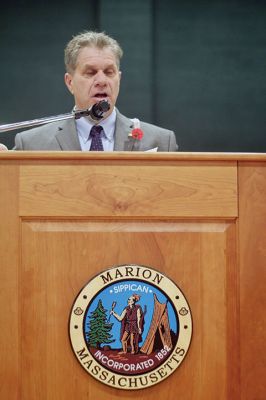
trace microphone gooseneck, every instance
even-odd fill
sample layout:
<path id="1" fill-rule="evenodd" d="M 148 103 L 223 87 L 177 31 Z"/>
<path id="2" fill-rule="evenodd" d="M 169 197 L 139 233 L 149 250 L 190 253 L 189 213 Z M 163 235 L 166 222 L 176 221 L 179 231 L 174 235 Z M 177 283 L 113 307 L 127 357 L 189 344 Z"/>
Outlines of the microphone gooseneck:
<path id="1" fill-rule="evenodd" d="M 78 119 L 85 116 L 89 116 L 94 123 L 99 121 L 103 118 L 105 113 L 110 109 L 110 103 L 106 100 L 102 100 L 96 103 L 88 109 L 74 111 L 70 113 L 36 119 L 9 124 L 0 125 L 0 132 L 12 131 L 16 129 L 26 128 L 49 123 L 59 121 L 70 119 Z"/>

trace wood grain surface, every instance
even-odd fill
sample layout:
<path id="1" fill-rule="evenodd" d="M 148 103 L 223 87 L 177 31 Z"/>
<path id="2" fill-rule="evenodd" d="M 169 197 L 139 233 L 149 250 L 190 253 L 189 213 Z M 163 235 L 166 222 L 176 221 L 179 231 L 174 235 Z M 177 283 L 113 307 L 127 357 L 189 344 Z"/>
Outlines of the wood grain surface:
<path id="1" fill-rule="evenodd" d="M 231 378 L 226 371 L 232 355 L 227 353 L 228 332 L 227 325 L 232 329 L 232 317 L 227 309 L 227 301 L 234 293 L 227 293 L 228 283 L 228 271 L 236 256 L 231 247 L 227 249 L 227 234 L 235 227 L 227 223 L 191 223 L 153 222 L 151 228 L 148 223 L 129 221 L 121 223 L 109 222 L 79 223 L 79 230 L 73 223 L 42 221 L 38 222 L 24 221 L 22 225 L 22 307 L 23 311 L 22 338 L 22 363 L 23 398 L 49 398 L 57 399 L 66 394 L 71 398 L 86 398 L 87 392 L 99 399 L 103 391 L 108 399 L 127 398 L 135 397 L 136 393 L 105 387 L 83 371 L 72 352 L 67 332 L 69 315 L 73 303 L 81 288 L 96 274 L 112 266 L 133 263 L 154 267 L 175 281 L 185 294 L 192 310 L 194 330 L 191 347 L 186 358 L 178 370 L 163 383 L 151 388 L 138 391 L 137 395 L 139 399 L 152 399 L 155 395 L 159 398 L 175 399 L 177 394 L 184 400 L 205 399 L 225 399 Z"/>
<path id="2" fill-rule="evenodd" d="M 241 356 L 241 399 L 246 400 L 264 400 L 266 397 L 266 382 L 265 378 L 266 372 L 266 288 L 266 167 L 265 163 L 251 164 L 253 163 L 241 163 L 239 169 L 239 185 L 240 197 L 239 212 L 240 216 L 239 221 L 239 234 L 240 246 L 239 250 L 240 264 L 240 334 Z"/>
<path id="3" fill-rule="evenodd" d="M 7 400 L 129 399 L 137 396 L 141 400 L 161 399 L 204 400 L 265 400 L 266 338 L 265 308 L 266 304 L 265 276 L 266 236 L 266 159 L 265 155 L 187 154 L 148 155 L 142 154 L 88 155 L 74 153 L 60 154 L 7 152 L 0 156 L 0 327 L 0 399 Z M 68 335 L 68 320 L 72 305 L 81 288 L 96 274 L 109 267 L 129 263 L 146 265 L 159 270 L 175 281 L 185 295 L 192 311 L 193 331 L 191 346 L 183 363 L 169 378 L 151 388 L 132 392 L 110 388 L 94 379 L 80 366 L 73 353 Z"/>
<path id="4" fill-rule="evenodd" d="M 140 217 L 237 217 L 237 172 L 236 165 L 232 164 L 224 165 L 196 165 L 186 163 L 175 165 L 148 165 L 131 162 L 123 166 L 119 165 L 62 165 L 55 167 L 49 164 L 44 168 L 38 165 L 22 166 L 20 173 L 20 216 L 83 216 L 106 217 L 110 215 L 127 217 L 131 216 Z"/>

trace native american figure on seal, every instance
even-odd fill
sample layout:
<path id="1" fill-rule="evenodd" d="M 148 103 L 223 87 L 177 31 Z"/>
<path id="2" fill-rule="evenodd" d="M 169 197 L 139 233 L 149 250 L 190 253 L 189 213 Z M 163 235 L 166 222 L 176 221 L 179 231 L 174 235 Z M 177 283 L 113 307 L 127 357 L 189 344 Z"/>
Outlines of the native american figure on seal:
<path id="1" fill-rule="evenodd" d="M 113 309 L 110 312 L 117 320 L 121 322 L 121 331 L 120 338 L 122 345 L 122 351 L 119 353 L 123 354 L 127 353 L 128 347 L 128 341 L 130 344 L 131 354 L 137 354 L 139 351 L 139 343 L 143 340 L 141 335 L 143 331 L 144 321 L 144 314 L 142 309 L 140 305 L 136 304 L 140 299 L 140 295 L 134 294 L 128 298 L 128 304 L 119 316 Z"/>

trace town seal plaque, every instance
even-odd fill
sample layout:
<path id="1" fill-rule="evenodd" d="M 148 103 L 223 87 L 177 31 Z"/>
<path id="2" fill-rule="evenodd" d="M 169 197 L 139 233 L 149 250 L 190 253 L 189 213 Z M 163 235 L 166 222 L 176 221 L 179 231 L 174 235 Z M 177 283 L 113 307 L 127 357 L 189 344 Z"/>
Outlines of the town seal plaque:
<path id="1" fill-rule="evenodd" d="M 70 339 L 75 356 L 83 368 L 93 377 L 105 384 L 115 388 L 131 390 L 142 389 L 159 383 L 175 372 L 185 358 L 190 345 L 192 334 L 192 319 L 190 307 L 181 289 L 170 279 L 159 271 L 147 266 L 131 264 L 116 266 L 101 272 L 86 284 L 75 300 L 71 311 L 69 323 Z"/>

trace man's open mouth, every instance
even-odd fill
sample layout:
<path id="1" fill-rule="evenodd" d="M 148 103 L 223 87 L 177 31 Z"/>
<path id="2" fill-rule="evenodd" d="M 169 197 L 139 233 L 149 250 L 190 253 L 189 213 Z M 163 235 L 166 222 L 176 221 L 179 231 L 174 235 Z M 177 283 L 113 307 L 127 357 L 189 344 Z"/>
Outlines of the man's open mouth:
<path id="1" fill-rule="evenodd" d="M 107 93 L 98 93 L 93 96 L 94 97 L 95 97 L 99 99 L 106 99 L 108 97 Z"/>

